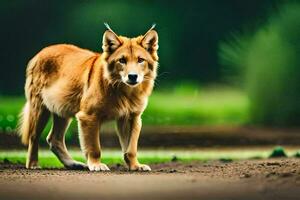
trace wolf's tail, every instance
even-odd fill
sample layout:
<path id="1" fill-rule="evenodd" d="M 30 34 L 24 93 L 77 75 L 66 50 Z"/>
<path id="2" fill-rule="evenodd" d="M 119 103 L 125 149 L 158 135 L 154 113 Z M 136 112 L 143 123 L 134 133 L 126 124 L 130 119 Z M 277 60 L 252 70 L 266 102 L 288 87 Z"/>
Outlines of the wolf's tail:
<path id="1" fill-rule="evenodd" d="M 40 88 L 39 87 L 38 80 L 34 80 L 33 74 L 35 66 L 36 66 L 37 62 L 37 61 L 34 57 L 29 63 L 27 67 L 26 76 L 25 93 L 27 101 L 20 115 L 18 127 L 18 132 L 21 137 L 21 140 L 23 144 L 28 145 L 30 138 L 34 138 L 36 135 L 36 131 L 38 123 L 39 118 L 41 115 L 43 111 L 43 105 L 42 100 L 39 93 Z"/>

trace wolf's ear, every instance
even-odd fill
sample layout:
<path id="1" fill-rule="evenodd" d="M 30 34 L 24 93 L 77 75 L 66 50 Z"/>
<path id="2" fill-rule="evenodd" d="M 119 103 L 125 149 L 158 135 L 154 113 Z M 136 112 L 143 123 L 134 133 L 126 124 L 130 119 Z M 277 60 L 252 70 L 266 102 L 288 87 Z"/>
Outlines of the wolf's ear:
<path id="1" fill-rule="evenodd" d="M 146 49 L 150 54 L 151 52 L 151 54 L 156 52 L 157 51 L 159 46 L 158 45 L 158 35 L 156 31 L 154 30 L 155 26 L 154 24 L 150 29 L 143 37 L 141 41 L 141 43 L 142 47 Z"/>
<path id="2" fill-rule="evenodd" d="M 115 51 L 121 44 L 121 42 L 117 35 L 112 30 L 109 26 L 109 25 L 105 23 L 105 27 L 106 26 L 108 30 L 106 30 L 103 36 L 102 47 L 103 51 L 106 52 L 111 53 Z"/>

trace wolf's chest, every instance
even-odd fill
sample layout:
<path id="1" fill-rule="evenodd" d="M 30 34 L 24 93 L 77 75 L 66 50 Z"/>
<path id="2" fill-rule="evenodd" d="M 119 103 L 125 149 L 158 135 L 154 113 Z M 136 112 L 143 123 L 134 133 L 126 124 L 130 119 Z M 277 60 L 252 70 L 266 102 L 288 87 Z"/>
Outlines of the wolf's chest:
<path id="1" fill-rule="evenodd" d="M 105 103 L 102 107 L 102 115 L 105 119 L 110 120 L 122 117 L 123 116 L 127 116 L 133 113 L 139 113 L 143 111 L 146 105 L 146 100 L 138 99 L 119 98 L 117 99 L 112 99 L 109 101 L 105 102 Z"/>

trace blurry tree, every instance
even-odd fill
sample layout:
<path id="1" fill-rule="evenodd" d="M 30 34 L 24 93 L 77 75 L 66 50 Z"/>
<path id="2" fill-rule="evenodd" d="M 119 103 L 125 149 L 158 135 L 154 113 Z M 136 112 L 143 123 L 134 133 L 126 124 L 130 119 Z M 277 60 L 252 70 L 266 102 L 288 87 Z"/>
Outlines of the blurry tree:
<path id="1" fill-rule="evenodd" d="M 176 0 L 172 1 L 146 0 L 117 0 L 113 1 L 105 0 L 78 0 L 74 1 L 68 0 L 53 0 L 49 1 L 31 0 L 1 0 L 0 5 L 1 21 L 0 41 L 1 60 L 0 95 L 9 94 L 23 94 L 24 77 L 26 65 L 30 58 L 42 48 L 48 45 L 56 43 L 71 43 L 97 51 L 101 51 L 101 40 L 104 29 L 103 22 L 108 22 L 115 31 L 121 35 L 132 36 L 144 33 L 154 21 L 158 24 L 157 28 L 160 38 L 160 73 L 169 72 L 159 78 L 161 82 L 187 79 L 202 83 L 218 82 L 222 80 L 217 51 L 219 42 L 231 31 L 246 26 L 252 29 L 259 23 L 264 21 L 265 13 L 276 4 L 277 0 L 254 0 L 250 1 L 228 0 L 204 0 L 200 1 L 194 0 L 182 1 Z"/>
<path id="2" fill-rule="evenodd" d="M 233 66 L 235 70 L 240 72 L 240 76 L 243 80 L 251 100 L 251 112 L 252 122 L 260 124 L 281 126 L 296 125 L 300 125 L 300 63 L 300 3 L 293 2 L 282 6 L 276 14 L 271 15 L 267 23 L 260 28 L 253 35 L 239 36 L 234 37 L 231 41 L 222 43 L 220 47 L 220 55 L 225 65 L 229 66 Z"/>

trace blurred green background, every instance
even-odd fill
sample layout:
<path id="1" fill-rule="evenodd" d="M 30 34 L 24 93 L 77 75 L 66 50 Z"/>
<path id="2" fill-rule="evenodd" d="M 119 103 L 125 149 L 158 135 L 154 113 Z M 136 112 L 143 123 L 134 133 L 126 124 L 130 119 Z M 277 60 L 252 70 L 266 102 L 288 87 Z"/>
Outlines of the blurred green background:
<path id="1" fill-rule="evenodd" d="M 300 52 L 300 5 L 299 1 L 277 0 L 256 0 L 248 1 L 228 0 L 224 1 L 217 0 L 159 1 L 123 0 L 110 1 L 106 0 L 48 1 L 29 0 L 25 1 L 17 0 L 12 1 L 4 0 L 0 2 L 1 27 L 0 36 L 1 43 L 0 106 L 0 132 L 11 132 L 15 129 L 18 115 L 24 102 L 24 94 L 25 71 L 27 62 L 40 50 L 45 46 L 58 43 L 70 43 L 96 51 L 101 51 L 101 45 L 102 35 L 105 30 L 103 22 L 108 22 L 116 33 L 131 37 L 145 33 L 153 22 L 157 23 L 157 30 L 159 34 L 159 50 L 160 62 L 159 73 L 155 90 L 149 101 L 149 105 L 143 116 L 144 125 L 231 125 L 238 126 L 249 125 L 279 127 L 285 127 L 298 126 L 300 118 Z"/>

